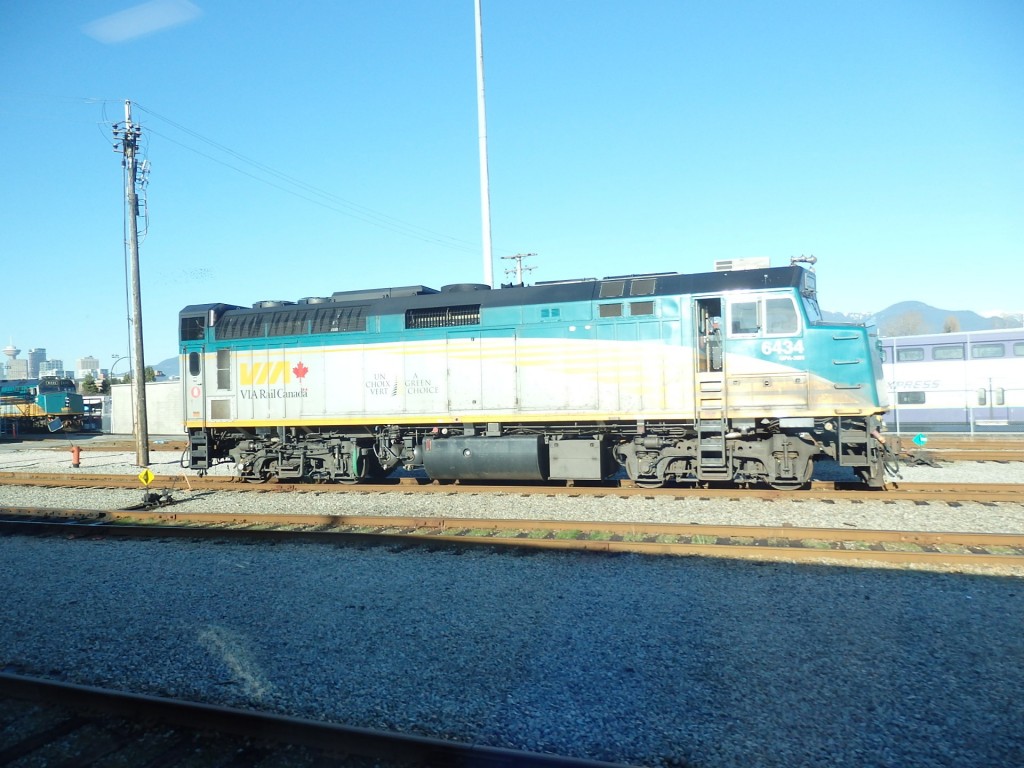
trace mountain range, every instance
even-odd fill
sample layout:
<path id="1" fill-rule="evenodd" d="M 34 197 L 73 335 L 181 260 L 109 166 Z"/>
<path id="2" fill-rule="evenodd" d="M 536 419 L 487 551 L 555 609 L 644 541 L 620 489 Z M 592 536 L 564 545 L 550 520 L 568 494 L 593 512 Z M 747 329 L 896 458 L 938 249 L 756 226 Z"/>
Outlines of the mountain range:
<path id="1" fill-rule="evenodd" d="M 968 310 L 949 310 L 936 308 L 919 301 L 907 301 L 895 304 L 876 313 L 844 313 L 822 312 L 824 319 L 833 322 L 872 323 L 878 327 L 880 335 L 888 337 L 936 333 L 951 331 L 978 331 L 1023 326 L 1022 313 L 995 313 L 987 316 Z"/>
<path id="2" fill-rule="evenodd" d="M 847 313 L 823 312 L 824 319 L 829 322 L 872 323 L 877 326 L 882 336 L 901 336 L 943 332 L 949 330 L 972 331 L 1024 326 L 1024 316 L 1020 313 L 998 313 L 987 316 L 968 310 L 947 310 L 933 307 L 922 302 L 907 301 L 895 304 L 876 313 Z M 180 376 L 178 357 L 170 357 L 156 364 L 154 368 L 168 378 Z"/>

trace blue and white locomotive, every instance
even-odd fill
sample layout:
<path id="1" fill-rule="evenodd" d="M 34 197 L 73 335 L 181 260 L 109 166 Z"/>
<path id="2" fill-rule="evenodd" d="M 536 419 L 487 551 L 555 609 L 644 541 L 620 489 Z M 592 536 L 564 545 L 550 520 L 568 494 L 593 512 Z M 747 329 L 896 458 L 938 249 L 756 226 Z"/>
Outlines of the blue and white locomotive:
<path id="1" fill-rule="evenodd" d="M 271 478 L 351 482 L 383 476 L 398 468 L 421 469 L 436 480 L 602 480 L 623 469 L 637 485 L 655 487 L 668 482 L 766 484 L 779 489 L 801 488 L 811 480 L 814 460 L 828 458 L 853 469 L 869 487 L 884 488 L 887 445 L 880 431 L 887 404 L 878 341 L 872 327 L 823 323 L 817 303 L 814 271 L 793 266 L 691 274 L 648 274 L 506 286 L 459 284 L 435 290 L 420 285 L 341 293 L 291 302 L 259 302 L 250 308 L 221 303 L 188 306 L 180 314 L 181 369 L 191 468 L 202 472 L 219 461 L 235 461 L 241 478 L 258 483 Z"/>
<path id="2" fill-rule="evenodd" d="M 38 379 L 0 380 L 0 420 L 11 423 L 15 429 L 31 430 L 35 429 L 42 430 L 56 418 L 60 418 L 70 430 L 79 429 L 82 425 L 84 410 L 83 396 L 78 393 L 73 379 L 54 376 L 44 376 Z"/>

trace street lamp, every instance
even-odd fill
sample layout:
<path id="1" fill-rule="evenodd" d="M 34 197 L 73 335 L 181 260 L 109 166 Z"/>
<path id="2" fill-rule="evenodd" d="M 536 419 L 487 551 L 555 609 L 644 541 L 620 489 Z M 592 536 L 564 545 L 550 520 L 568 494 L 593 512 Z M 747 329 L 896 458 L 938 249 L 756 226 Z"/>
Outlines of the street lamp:
<path id="1" fill-rule="evenodd" d="M 118 363 L 124 360 L 130 360 L 130 356 L 120 356 L 115 353 L 110 356 L 115 358 L 112 364 L 108 375 L 112 383 L 114 378 L 114 369 Z"/>

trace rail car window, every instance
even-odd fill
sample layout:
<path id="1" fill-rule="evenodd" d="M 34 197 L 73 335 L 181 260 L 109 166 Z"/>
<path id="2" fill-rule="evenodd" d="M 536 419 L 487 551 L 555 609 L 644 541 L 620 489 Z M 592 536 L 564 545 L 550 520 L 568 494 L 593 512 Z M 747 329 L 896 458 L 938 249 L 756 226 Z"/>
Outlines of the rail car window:
<path id="1" fill-rule="evenodd" d="M 180 340 L 185 341 L 189 341 L 202 340 L 205 335 L 206 320 L 202 315 L 197 317 L 185 317 L 181 318 L 180 331 Z"/>
<path id="2" fill-rule="evenodd" d="M 740 302 L 732 304 L 730 308 L 731 316 L 731 323 L 730 330 L 731 334 L 754 334 L 758 332 L 760 328 L 759 317 L 759 304 L 756 300 L 751 302 Z"/>
<path id="3" fill-rule="evenodd" d="M 227 390 L 231 388 L 230 364 L 230 349 L 219 349 L 217 352 L 217 388 L 220 390 Z"/>
<path id="4" fill-rule="evenodd" d="M 1002 388 L 995 388 L 990 391 L 984 388 L 977 389 L 977 401 L 979 406 L 983 406 L 988 405 L 988 395 L 992 394 L 992 405 L 997 406 L 1005 406 L 1005 390 Z"/>
<path id="5" fill-rule="evenodd" d="M 201 355 L 197 352 L 191 352 L 188 359 L 189 373 L 192 376 L 199 376 L 201 372 Z"/>
<path id="6" fill-rule="evenodd" d="M 405 323 L 407 329 L 420 329 L 472 325 L 480 323 L 480 305 L 464 305 L 460 306 L 406 310 Z"/>
<path id="7" fill-rule="evenodd" d="M 560 308 L 543 308 L 540 315 L 542 320 L 560 320 Z"/>
<path id="8" fill-rule="evenodd" d="M 603 304 L 599 305 L 599 317 L 619 317 L 623 315 L 622 303 L 616 303 L 614 304 Z"/>
<path id="9" fill-rule="evenodd" d="M 1005 356 L 1005 348 L 1003 343 L 977 343 L 971 345 L 971 357 L 976 359 L 979 358 L 996 358 Z"/>
<path id="10" fill-rule="evenodd" d="M 965 359 L 964 349 L 962 345 L 945 345 L 934 347 L 931 354 L 933 360 L 942 360 Z"/>
<path id="11" fill-rule="evenodd" d="M 796 309 L 791 298 L 770 298 L 766 300 L 766 312 L 767 334 L 794 334 L 799 330 Z"/>
<path id="12" fill-rule="evenodd" d="M 625 281 L 621 280 L 617 280 L 613 281 L 602 282 L 599 295 L 600 298 L 614 298 L 623 296 L 625 284 Z"/>
<path id="13" fill-rule="evenodd" d="M 924 350 L 922 347 L 908 347 L 897 349 L 896 358 L 898 362 L 905 362 L 922 361 L 925 359 Z"/>
<path id="14" fill-rule="evenodd" d="M 1014 356 L 1024 356 L 1024 342 L 1015 342 L 1013 346 L 1013 352 Z"/>
<path id="15" fill-rule="evenodd" d="M 631 316 L 649 316 L 654 315 L 654 301 L 643 301 L 641 302 L 634 302 L 629 305 Z"/>
<path id="16" fill-rule="evenodd" d="M 644 278 L 642 279 L 636 279 L 631 282 L 630 293 L 631 296 L 638 296 L 651 295 L 655 293 L 656 278 Z"/>
<path id="17" fill-rule="evenodd" d="M 902 405 L 917 404 L 924 404 L 926 401 L 926 392 L 897 392 L 897 402 Z"/>

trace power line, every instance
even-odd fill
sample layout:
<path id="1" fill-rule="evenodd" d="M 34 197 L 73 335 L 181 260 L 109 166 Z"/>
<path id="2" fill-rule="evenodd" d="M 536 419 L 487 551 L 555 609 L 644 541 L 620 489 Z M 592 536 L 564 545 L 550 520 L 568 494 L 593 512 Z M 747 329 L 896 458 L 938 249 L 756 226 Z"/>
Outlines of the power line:
<path id="1" fill-rule="evenodd" d="M 279 183 L 209 154 L 149 127 L 148 132 L 161 137 L 191 152 L 261 183 L 332 211 L 405 236 L 460 251 L 475 253 L 478 249 L 474 243 L 437 232 L 396 218 L 353 202 L 282 172 L 238 152 L 141 105 L 134 102 L 135 108 L 242 162 L 279 181 Z"/>

